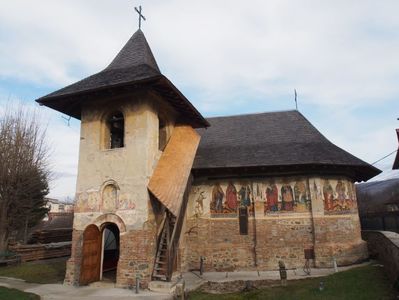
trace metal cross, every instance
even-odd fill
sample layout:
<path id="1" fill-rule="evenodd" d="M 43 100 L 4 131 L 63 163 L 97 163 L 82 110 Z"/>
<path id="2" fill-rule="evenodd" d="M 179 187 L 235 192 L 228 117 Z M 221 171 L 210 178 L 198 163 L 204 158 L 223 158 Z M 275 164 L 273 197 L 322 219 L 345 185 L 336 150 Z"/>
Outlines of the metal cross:
<path id="1" fill-rule="evenodd" d="M 138 10 L 137 7 L 135 7 L 135 11 L 139 14 L 139 29 L 141 29 L 141 19 L 146 20 L 146 18 L 142 15 L 141 11 L 142 13 L 142 8 L 140 5 Z"/>

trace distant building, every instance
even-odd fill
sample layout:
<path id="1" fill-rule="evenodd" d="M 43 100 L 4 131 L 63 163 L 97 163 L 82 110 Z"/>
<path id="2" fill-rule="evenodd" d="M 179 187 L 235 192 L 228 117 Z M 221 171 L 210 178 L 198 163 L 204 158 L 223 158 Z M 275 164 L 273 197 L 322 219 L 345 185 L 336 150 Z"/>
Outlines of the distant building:
<path id="1" fill-rule="evenodd" d="M 398 232 L 399 234 L 399 178 L 379 181 L 357 184 L 356 187 L 358 200 L 360 221 L 363 230 L 382 230 Z"/>
<path id="2" fill-rule="evenodd" d="M 74 209 L 74 204 L 72 203 L 70 203 L 51 198 L 46 198 L 47 202 L 46 206 L 49 210 L 49 214 L 58 213 L 73 213 Z"/>

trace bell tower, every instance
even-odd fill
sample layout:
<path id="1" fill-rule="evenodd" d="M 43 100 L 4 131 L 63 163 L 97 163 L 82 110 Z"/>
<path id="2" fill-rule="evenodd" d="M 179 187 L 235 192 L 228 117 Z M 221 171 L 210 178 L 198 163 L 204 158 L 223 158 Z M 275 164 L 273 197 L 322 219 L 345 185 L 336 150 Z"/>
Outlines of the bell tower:
<path id="1" fill-rule="evenodd" d="M 67 265 L 65 284 L 82 285 L 101 280 L 115 281 L 116 286 L 125 287 L 134 285 L 136 277 L 140 277 L 144 286 L 151 280 L 170 280 L 173 269 L 190 183 L 191 168 L 200 137 L 193 128 L 207 127 L 208 123 L 185 97 L 160 71 L 143 33 L 139 28 L 109 65 L 102 71 L 71 85 L 38 99 L 39 103 L 81 120 L 80 146 L 73 230 L 72 253 Z M 164 256 L 169 257 L 162 261 Z"/>

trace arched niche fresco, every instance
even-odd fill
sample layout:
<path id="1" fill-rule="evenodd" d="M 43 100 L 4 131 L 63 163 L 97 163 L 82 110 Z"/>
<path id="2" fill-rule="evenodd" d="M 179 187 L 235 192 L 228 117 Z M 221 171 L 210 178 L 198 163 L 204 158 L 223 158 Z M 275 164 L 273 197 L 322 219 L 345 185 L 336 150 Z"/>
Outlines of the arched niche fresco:
<path id="1" fill-rule="evenodd" d="M 102 207 L 101 207 L 103 211 L 115 211 L 118 207 L 118 200 L 119 188 L 115 182 L 111 181 L 104 183 L 102 190 Z"/>

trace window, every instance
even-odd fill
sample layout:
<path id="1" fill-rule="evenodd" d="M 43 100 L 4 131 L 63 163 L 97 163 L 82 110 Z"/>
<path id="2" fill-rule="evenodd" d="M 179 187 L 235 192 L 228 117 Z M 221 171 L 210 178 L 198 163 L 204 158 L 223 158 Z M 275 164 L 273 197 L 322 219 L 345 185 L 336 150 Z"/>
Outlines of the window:
<path id="1" fill-rule="evenodd" d="M 163 119 L 159 117 L 159 134 L 158 138 L 159 146 L 159 150 L 162 151 L 165 149 L 167 142 L 167 129 L 166 124 Z"/>
<path id="2" fill-rule="evenodd" d="M 248 235 L 248 211 L 247 207 L 244 206 L 239 208 L 239 225 L 240 235 Z"/>
<path id="3" fill-rule="evenodd" d="M 109 132 L 109 137 L 108 146 L 109 147 L 106 147 L 111 149 L 124 147 L 124 117 L 122 113 L 118 112 L 113 114 L 107 119 L 107 125 Z"/>

